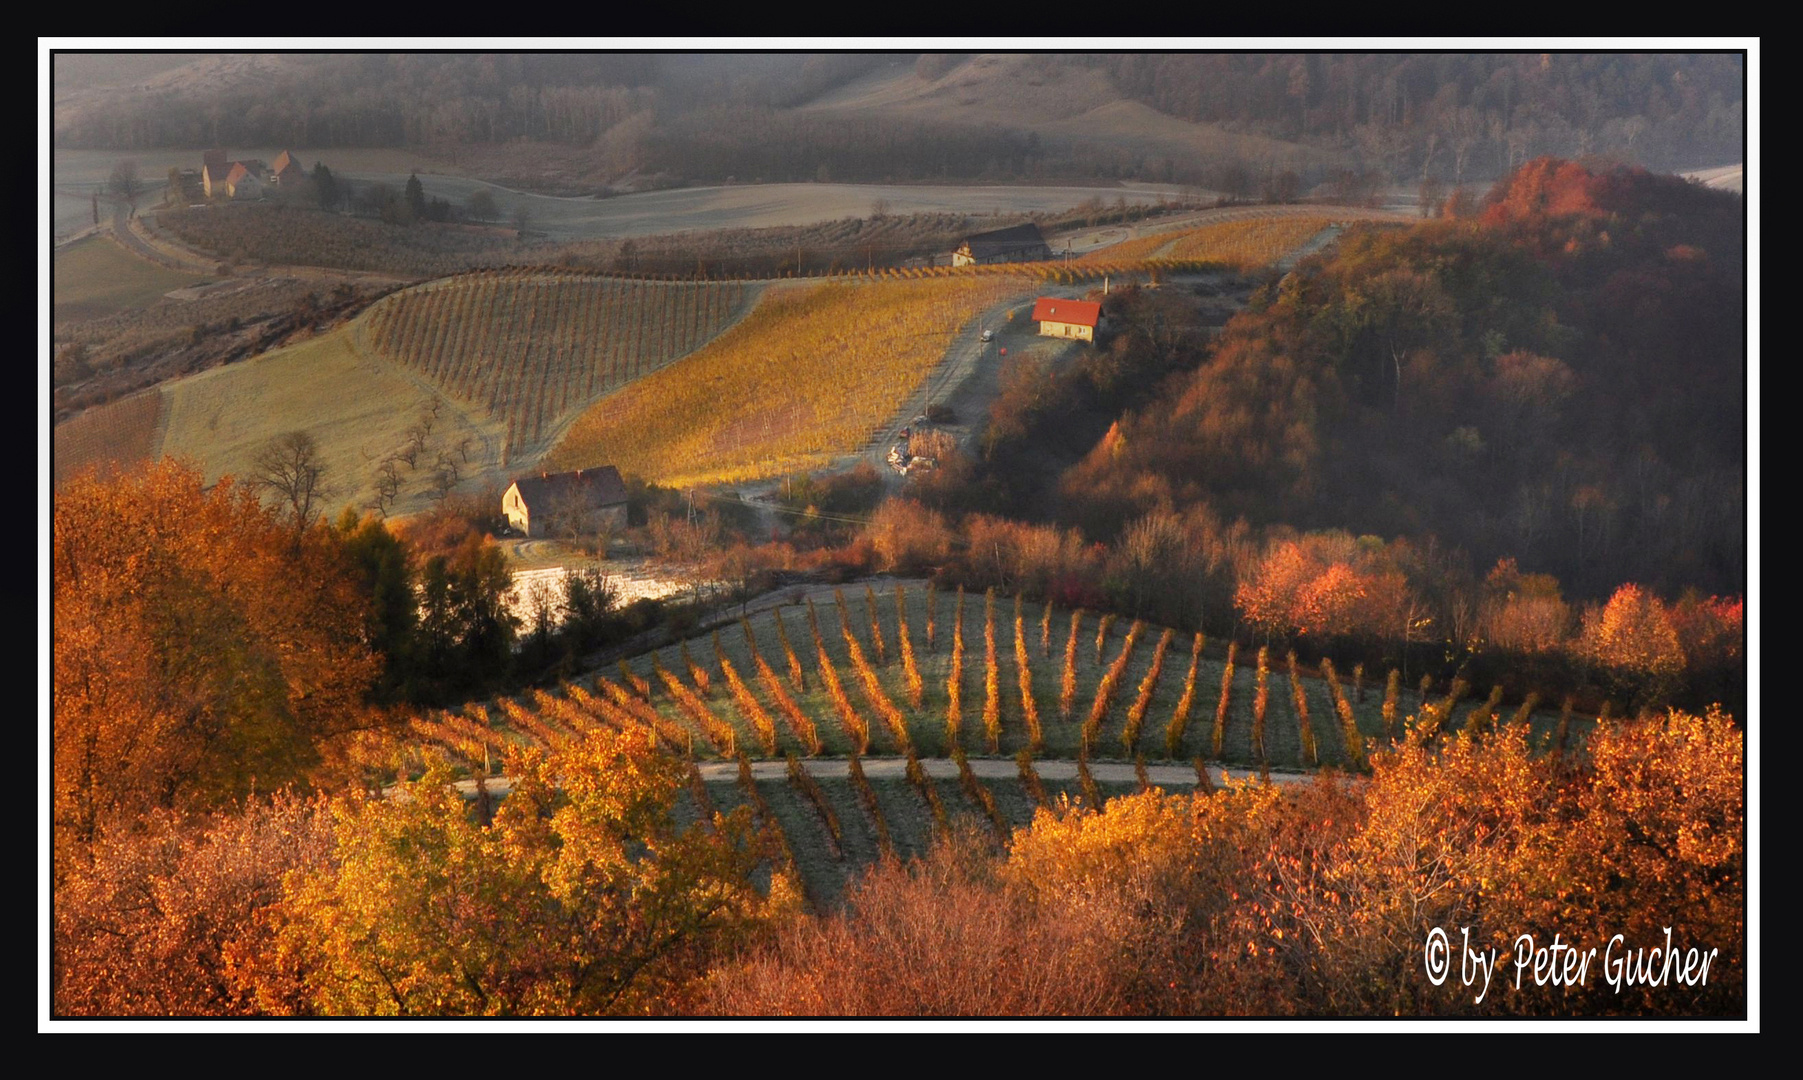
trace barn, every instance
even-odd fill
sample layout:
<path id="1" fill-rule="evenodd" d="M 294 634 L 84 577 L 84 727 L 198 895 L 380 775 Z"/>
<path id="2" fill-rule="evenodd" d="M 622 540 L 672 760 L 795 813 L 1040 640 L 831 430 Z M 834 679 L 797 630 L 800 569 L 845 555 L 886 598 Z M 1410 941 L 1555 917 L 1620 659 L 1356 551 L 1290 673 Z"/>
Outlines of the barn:
<path id="1" fill-rule="evenodd" d="M 616 467 L 610 465 L 598 468 L 516 478 L 503 495 L 502 509 L 509 522 L 525 536 L 554 536 L 572 538 L 623 528 L 626 523 L 627 496 L 623 481 Z"/>
<path id="2" fill-rule="evenodd" d="M 953 266 L 959 266 L 1042 260 L 1051 258 L 1051 252 L 1037 225 L 1032 222 L 1022 225 L 973 235 L 964 239 L 952 255 Z"/>
<path id="3" fill-rule="evenodd" d="M 1101 319 L 1101 305 L 1099 301 L 1088 301 L 1046 297 L 1036 298 L 1032 318 L 1040 324 L 1039 335 L 1093 342 L 1095 332 Z"/>

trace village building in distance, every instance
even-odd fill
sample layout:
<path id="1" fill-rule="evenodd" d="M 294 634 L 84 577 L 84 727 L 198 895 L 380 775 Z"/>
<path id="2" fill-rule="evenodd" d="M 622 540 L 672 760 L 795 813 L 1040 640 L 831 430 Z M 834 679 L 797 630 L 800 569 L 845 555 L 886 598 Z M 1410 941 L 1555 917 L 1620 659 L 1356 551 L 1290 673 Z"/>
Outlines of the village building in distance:
<path id="1" fill-rule="evenodd" d="M 1032 222 L 1017 226 L 968 236 L 952 254 L 952 266 L 960 266 L 1046 260 L 1051 258 L 1051 251 L 1037 225 Z"/>
<path id="2" fill-rule="evenodd" d="M 616 467 L 609 465 L 604 467 L 515 479 L 502 496 L 502 509 L 510 524 L 524 536 L 572 538 L 620 529 L 626 525 L 627 497 L 623 481 Z"/>
<path id="3" fill-rule="evenodd" d="M 261 197 L 268 187 L 299 187 L 307 178 L 307 173 L 290 151 L 285 150 L 277 157 L 273 166 L 266 167 L 262 161 L 253 159 L 229 160 L 224 150 L 212 149 L 203 152 L 203 164 L 199 175 L 202 192 L 207 199 L 248 199 Z"/>
<path id="4" fill-rule="evenodd" d="M 1096 329 L 1101 319 L 1101 305 L 1099 301 L 1088 301 L 1046 297 L 1036 298 L 1032 318 L 1040 324 L 1039 335 L 1093 342 Z"/>
<path id="5" fill-rule="evenodd" d="M 290 151 L 284 150 L 271 165 L 268 179 L 269 185 L 285 188 L 297 187 L 307 179 L 306 172 Z"/>

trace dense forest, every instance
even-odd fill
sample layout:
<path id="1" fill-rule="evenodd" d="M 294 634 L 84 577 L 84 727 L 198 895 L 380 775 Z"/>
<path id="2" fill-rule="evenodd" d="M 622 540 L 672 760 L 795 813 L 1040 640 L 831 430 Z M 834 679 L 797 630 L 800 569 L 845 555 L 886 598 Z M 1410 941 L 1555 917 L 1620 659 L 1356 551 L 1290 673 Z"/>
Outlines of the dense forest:
<path id="1" fill-rule="evenodd" d="M 1358 149 L 1365 162 L 1397 177 L 1431 174 L 1457 182 L 1476 176 L 1495 177 L 1536 156 L 1611 153 L 1652 166 L 1672 168 L 1705 161 L 1734 161 L 1741 155 L 1744 66 L 1737 54 L 1533 53 L 1444 53 L 1402 54 L 1115 54 L 1094 58 L 1122 91 L 1178 119 L 1222 124 L 1280 138 Z"/>
<path id="2" fill-rule="evenodd" d="M 913 77 L 927 87 L 964 61 L 963 56 L 877 54 L 688 56 L 623 54 L 431 55 L 352 54 L 287 57 L 269 76 L 213 94 L 184 85 L 107 99 L 107 105 L 60 109 L 55 120 L 58 147 L 129 150 L 164 147 L 297 145 L 310 147 L 477 146 L 531 141 L 583 148 L 599 178 L 637 173 L 685 179 L 842 180 L 1099 176 L 1223 184 L 1228 163 L 1133 152 L 1098 139 L 1045 137 L 1033 130 L 873 113 L 800 112 L 793 107 L 901 59 L 913 62 Z M 1735 161 L 1742 155 L 1744 67 L 1738 54 L 1224 54 L 1109 54 L 1067 58 L 1105 72 L 1119 94 L 1176 118 L 1279 139 L 1337 154 L 1347 166 L 1392 182 L 1427 177 L 1455 184 L 1498 175 L 1536 156 L 1605 154 L 1663 169 Z"/>
<path id="3" fill-rule="evenodd" d="M 1488 563 L 1508 555 L 1591 596 L 1633 579 L 1668 589 L 1734 590 L 1744 586 L 1744 289 L 1740 199 L 1638 169 L 1590 170 L 1545 159 L 1519 171 L 1495 190 L 1481 215 L 1407 230 L 1354 230 L 1330 256 L 1269 287 L 1226 328 L 1211 357 L 1141 411 L 1124 416 L 1062 480 L 1066 514 L 1099 536 L 1152 509 L 1208 503 L 1225 516 L 1385 535 L 1433 533 Z"/>

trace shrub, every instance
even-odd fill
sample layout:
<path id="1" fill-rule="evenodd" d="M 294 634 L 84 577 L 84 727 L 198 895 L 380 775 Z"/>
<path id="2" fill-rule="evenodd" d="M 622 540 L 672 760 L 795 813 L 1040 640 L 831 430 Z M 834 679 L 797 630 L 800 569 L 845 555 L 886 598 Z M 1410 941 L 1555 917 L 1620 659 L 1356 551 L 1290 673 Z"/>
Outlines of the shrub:
<path id="1" fill-rule="evenodd" d="M 1393 742 L 1399 736 L 1398 699 L 1400 691 L 1400 673 L 1398 669 L 1392 668 L 1387 679 L 1384 700 L 1381 713 L 1386 734 Z"/>
<path id="2" fill-rule="evenodd" d="M 788 775 L 792 785 L 805 796 L 819 817 L 827 833 L 831 857 L 837 861 L 844 860 L 844 848 L 842 828 L 835 811 L 816 781 L 794 753 L 790 752 L 787 756 Z"/>
<path id="3" fill-rule="evenodd" d="M 1085 750 L 1097 739 L 1109 708 L 1129 662 L 1143 623 L 1136 619 L 1131 625 L 1119 653 L 1099 682 L 1096 694 L 1082 730 L 1082 744 Z"/>
<path id="4" fill-rule="evenodd" d="M 1033 680 L 1028 648 L 1024 635 L 1020 598 L 1017 593 L 1015 603 L 1015 660 L 1023 719 L 1027 731 L 1029 744 L 1036 752 L 1043 749 L 1043 736 L 1040 718 L 1032 684 Z"/>
<path id="5" fill-rule="evenodd" d="M 893 594 L 898 623 L 897 636 L 903 664 L 906 690 L 910 706 L 917 710 L 921 707 L 924 691 L 924 684 L 919 670 L 908 623 L 905 590 L 903 586 L 897 585 Z"/>
<path id="6" fill-rule="evenodd" d="M 1052 803 L 1033 765 L 1033 753 L 1030 747 L 1022 747 L 1016 754 L 1017 767 L 1021 783 L 1037 806 L 1050 809 Z"/>
<path id="7" fill-rule="evenodd" d="M 1177 759 L 1181 752 L 1183 741 L 1194 699 L 1195 681 L 1204 644 L 1202 633 L 1196 633 L 1193 638 L 1191 659 L 1185 679 L 1184 688 L 1167 725 L 1166 740 L 1167 757 L 1173 760 Z"/>
<path id="8" fill-rule="evenodd" d="M 1070 717 L 1073 709 L 1077 687 L 1077 653 L 1079 629 L 1083 612 L 1080 608 L 1072 611 L 1069 634 L 1066 645 L 1062 675 L 1060 699 L 1060 713 L 1067 721 Z"/>
<path id="9" fill-rule="evenodd" d="M 786 660 L 791 683 L 796 693 L 806 693 L 806 685 L 803 667 L 790 641 L 782 615 L 782 610 L 778 608 L 772 612 L 773 617 Z"/>
<path id="10" fill-rule="evenodd" d="M 964 592 L 961 584 L 958 588 L 955 607 L 952 652 L 947 681 L 948 704 L 945 720 L 945 734 L 947 750 L 960 744 L 963 648 L 963 623 Z"/>
<path id="11" fill-rule="evenodd" d="M 1319 765 L 1319 760 L 1306 693 L 1297 669 L 1296 654 L 1292 649 L 1287 656 L 1289 678 L 1304 762 L 1310 765 Z M 1261 761 L 1266 759 L 1261 752 Z"/>
<path id="12" fill-rule="evenodd" d="M 848 758 L 848 771 L 852 785 L 870 820 L 877 839 L 880 856 L 886 860 L 894 857 L 895 851 L 888 826 L 879 802 L 862 769 L 860 755 L 853 751 Z"/>
<path id="13" fill-rule="evenodd" d="M 985 698 L 983 714 L 984 730 L 990 753 L 998 753 L 1001 732 L 1000 715 L 1000 698 L 998 664 L 994 639 L 994 592 L 992 587 L 985 592 Z"/>
<path id="14" fill-rule="evenodd" d="M 868 752 L 870 736 L 868 726 L 857 712 L 848 698 L 824 643 L 813 604 L 810 599 L 807 603 L 809 620 L 823 683 L 844 731 L 856 752 L 861 754 Z"/>
<path id="15" fill-rule="evenodd" d="M 1152 661 L 1139 687 L 1136 699 L 1129 708 L 1122 734 L 1123 754 L 1131 756 L 1135 753 L 1146 712 L 1149 708 L 1161 673 L 1166 652 L 1175 632 L 1167 627 L 1162 634 L 1155 647 Z"/>
<path id="16" fill-rule="evenodd" d="M 755 732 L 766 756 L 775 756 L 777 749 L 777 734 L 774 720 L 744 683 L 728 658 L 720 654 L 718 659 L 731 696 L 735 704 Z"/>

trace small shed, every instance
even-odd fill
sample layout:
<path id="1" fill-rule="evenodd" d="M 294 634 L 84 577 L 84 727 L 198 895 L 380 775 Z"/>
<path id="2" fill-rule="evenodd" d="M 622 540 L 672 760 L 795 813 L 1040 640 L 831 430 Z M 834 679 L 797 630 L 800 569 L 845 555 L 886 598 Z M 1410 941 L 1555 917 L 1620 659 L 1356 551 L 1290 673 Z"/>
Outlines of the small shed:
<path id="1" fill-rule="evenodd" d="M 1093 342 L 1095 332 L 1101 319 L 1101 302 L 1045 297 L 1039 297 L 1035 303 L 1032 318 L 1040 324 L 1039 335 Z"/>
<path id="2" fill-rule="evenodd" d="M 509 522 L 525 536 L 556 536 L 572 538 L 625 527 L 628 495 L 617 467 L 609 465 L 597 468 L 516 478 L 503 495 L 502 509 Z"/>

